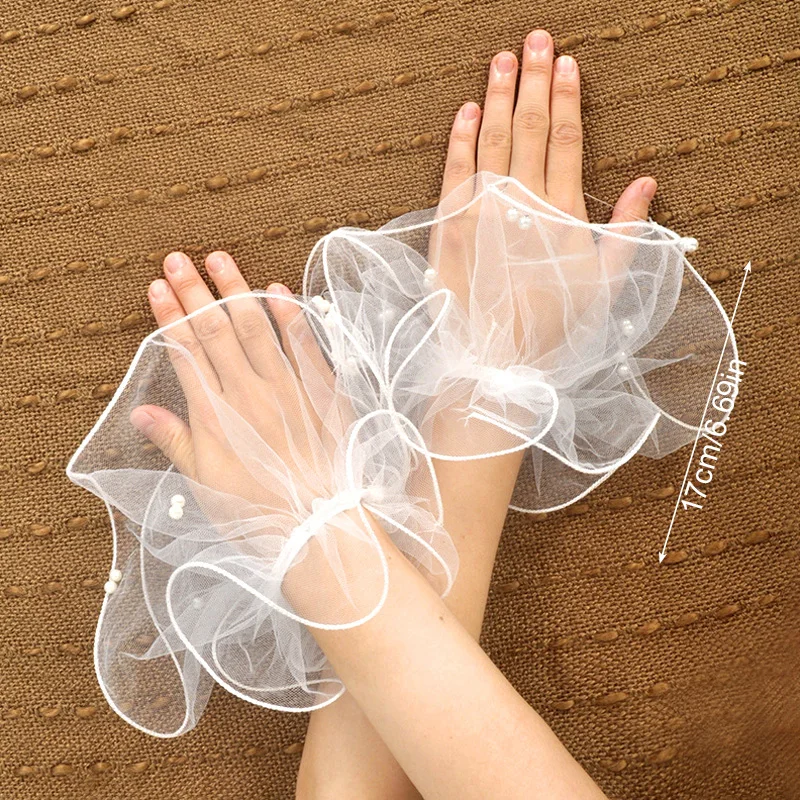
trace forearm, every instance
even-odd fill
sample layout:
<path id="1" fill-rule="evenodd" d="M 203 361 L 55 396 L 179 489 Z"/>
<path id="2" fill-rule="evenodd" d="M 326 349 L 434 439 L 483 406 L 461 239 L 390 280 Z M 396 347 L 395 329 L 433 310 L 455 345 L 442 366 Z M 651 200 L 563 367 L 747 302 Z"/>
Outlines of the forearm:
<path id="1" fill-rule="evenodd" d="M 349 692 L 331 705 L 311 713 L 297 782 L 296 797 L 300 800 L 341 800 L 346 797 L 361 800 L 420 800 L 419 794 Z"/>
<path id="2" fill-rule="evenodd" d="M 602 793 L 569 754 L 543 720 L 522 699 L 423 578 L 388 541 L 384 541 L 390 570 L 390 592 L 381 613 L 365 624 L 346 631 L 313 631 L 315 636 L 359 707 L 415 786 L 427 798 L 548 798 L 603 798 Z"/>
<path id="3" fill-rule="evenodd" d="M 460 557 L 459 572 L 454 585 L 444 602 L 461 625 L 477 640 L 480 635 L 495 555 L 508 503 L 521 456 L 515 454 L 501 458 L 471 462 L 437 462 L 436 468 L 445 512 L 445 526 L 454 541 Z M 344 797 L 357 797 L 361 800 L 418 800 L 419 794 L 350 694 L 346 694 L 332 705 L 311 714 L 297 784 L 297 797 L 301 800 L 325 800 Z"/>
<path id="4" fill-rule="evenodd" d="M 495 558 L 513 488 L 522 457 L 519 453 L 501 457 L 465 462 L 440 461 L 436 463 L 436 473 L 444 505 L 444 525 L 454 542 L 459 555 L 459 572 L 452 590 L 444 600 L 446 606 L 477 642 L 480 636 Z"/>

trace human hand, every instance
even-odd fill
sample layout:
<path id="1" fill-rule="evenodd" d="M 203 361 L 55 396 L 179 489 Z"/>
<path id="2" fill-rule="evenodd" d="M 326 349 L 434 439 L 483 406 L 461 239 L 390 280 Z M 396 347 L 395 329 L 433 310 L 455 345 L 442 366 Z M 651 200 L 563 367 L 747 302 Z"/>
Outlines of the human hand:
<path id="1" fill-rule="evenodd" d="M 386 536 L 376 517 L 394 534 L 397 546 L 445 593 L 451 583 L 456 557 L 449 539 L 441 528 L 431 465 L 400 447 L 393 427 L 376 411 L 358 419 L 346 394 L 340 391 L 330 365 L 327 332 L 333 328 L 282 285 L 273 283 L 265 293 L 252 293 L 229 253 L 215 252 L 206 257 L 206 267 L 224 302 L 216 301 L 190 259 L 178 251 L 165 258 L 165 278 L 151 283 L 149 298 L 187 407 L 181 415 L 158 405 L 138 405 L 129 418 L 187 478 L 197 504 L 212 523 L 221 523 L 220 538 L 230 537 L 233 517 L 249 541 L 241 548 L 270 564 L 292 606 L 310 624 L 349 625 L 377 611 L 386 588 L 386 566 L 379 544 Z"/>
<path id="2" fill-rule="evenodd" d="M 582 180 L 583 148 L 579 70 L 575 58 L 566 54 L 553 61 L 553 39 L 547 31 L 534 29 L 525 40 L 518 91 L 515 86 L 519 69 L 516 54 L 504 50 L 492 60 L 484 111 L 474 101 L 463 104 L 453 123 L 449 143 L 441 193 L 443 200 L 478 170 L 514 178 L 541 200 L 533 208 L 557 217 L 566 215 L 588 223 Z M 514 258 L 536 269 L 535 278 L 513 288 L 524 290 L 524 297 L 514 297 L 514 306 L 506 309 L 515 319 L 517 344 L 524 338 L 535 341 L 539 357 L 553 349 L 563 337 L 565 310 L 573 322 L 594 299 L 600 278 L 612 281 L 624 273 L 633 249 L 618 237 L 595 239 L 590 228 L 572 224 L 558 228 L 558 236 L 545 241 L 529 218 L 530 229 L 516 241 L 506 232 L 506 246 L 514 248 Z M 486 308 L 484 293 L 501 292 L 505 276 L 493 275 L 484 262 L 478 271 L 473 270 L 481 245 L 476 239 L 475 227 L 480 217 L 482 203 L 493 201 L 485 196 L 461 213 L 438 224 L 431 236 L 429 257 L 443 285 L 455 292 L 465 307 L 476 302 Z M 628 223 L 645 218 L 657 186 L 653 177 L 640 177 L 626 187 L 614 206 L 610 221 L 622 233 Z M 458 192 L 449 203 L 440 204 L 437 214 L 441 218 L 471 199 Z M 513 185 L 502 186 L 507 195 L 527 205 L 532 201 Z M 527 329 L 521 327 L 524 305 L 537 311 Z M 550 263 L 560 257 L 558 282 L 568 286 L 556 285 Z M 516 211 L 513 222 L 524 216 L 524 211 Z"/>
<path id="3" fill-rule="evenodd" d="M 235 549 L 273 569 L 294 612 L 315 624 L 351 624 L 378 608 L 386 579 L 376 536 L 383 533 L 360 507 L 363 497 L 343 486 L 335 452 L 354 418 L 346 398 L 335 390 L 333 374 L 301 304 L 285 286 L 273 283 L 263 296 L 239 296 L 251 291 L 230 254 L 214 251 L 206 259 L 206 267 L 225 304 L 219 305 L 189 258 L 177 251 L 164 258 L 165 277 L 152 282 L 147 296 L 169 348 L 169 358 L 186 402 L 185 419 L 167 408 L 152 404 L 136 406 L 130 413 L 131 423 L 157 446 L 185 478 L 203 515 L 220 528 L 220 541 L 231 541 L 231 518 L 238 517 L 233 536 L 243 540 Z M 327 540 L 322 545 L 312 531 L 284 550 L 293 535 L 316 511 Z"/>
<path id="4" fill-rule="evenodd" d="M 143 405 L 132 410 L 131 421 L 189 478 L 218 490 L 233 492 L 261 505 L 274 506 L 281 499 L 269 496 L 270 488 L 282 496 L 281 486 L 264 486 L 241 461 L 241 454 L 232 450 L 222 426 L 219 408 L 229 408 L 251 427 L 270 452 L 269 461 L 286 466 L 325 463 L 323 435 L 317 405 L 335 402 L 332 374 L 301 308 L 285 285 L 272 284 L 263 303 L 252 297 L 236 298 L 226 303 L 227 312 L 219 305 L 187 255 L 173 251 L 164 260 L 165 277 L 152 282 L 147 296 L 159 327 L 169 326 L 170 360 L 187 402 L 187 422 L 160 405 Z M 221 251 L 209 254 L 205 267 L 223 299 L 251 291 L 230 255 Z M 301 379 L 298 357 L 318 375 L 317 385 L 328 388 L 325 398 L 312 400 Z M 311 483 L 330 489 L 330 469 L 308 476 Z M 280 340 L 267 313 L 267 309 L 275 321 Z M 340 425 L 346 424 L 343 408 Z"/>
<path id="5" fill-rule="evenodd" d="M 518 67 L 516 55 L 504 50 L 492 60 L 484 112 L 474 103 L 463 104 L 452 126 L 440 200 L 430 233 L 428 256 L 437 285 L 453 291 L 468 322 L 455 335 L 468 346 L 453 370 L 434 373 L 437 399 L 427 417 L 434 453 L 452 457 L 511 452 L 505 463 L 518 466 L 524 451 L 550 427 L 555 390 L 539 378 L 541 371 L 559 374 L 578 358 L 591 361 L 609 321 L 609 312 L 626 281 L 626 273 L 636 250 L 634 235 L 641 228 L 657 184 L 650 176 L 636 179 L 621 193 L 607 226 L 589 225 L 582 186 L 582 132 L 578 65 L 570 55 L 553 60 L 553 40 L 546 31 L 534 30 L 525 39 L 518 92 L 516 86 Z M 437 309 L 446 299 L 433 293 L 431 307 Z M 446 347 L 438 358 L 426 360 L 438 363 L 449 355 Z M 509 176 L 511 181 L 495 181 L 494 175 Z"/>

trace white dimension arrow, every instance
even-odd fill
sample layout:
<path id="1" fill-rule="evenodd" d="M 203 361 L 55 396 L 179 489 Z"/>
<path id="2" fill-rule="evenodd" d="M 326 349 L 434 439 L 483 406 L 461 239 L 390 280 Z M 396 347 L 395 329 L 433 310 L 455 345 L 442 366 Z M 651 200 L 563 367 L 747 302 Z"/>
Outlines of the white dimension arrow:
<path id="1" fill-rule="evenodd" d="M 667 554 L 667 546 L 672 531 L 683 494 L 685 485 L 691 468 L 699 439 L 703 431 L 702 424 L 713 394 L 722 361 L 742 295 L 745 283 L 752 269 L 751 263 L 749 260 L 744 269 L 744 275 L 730 321 L 731 325 L 723 344 L 718 364 L 701 419 L 701 424 L 698 430 L 676 502 L 665 541 L 659 555 L 659 563 L 663 562 Z"/>

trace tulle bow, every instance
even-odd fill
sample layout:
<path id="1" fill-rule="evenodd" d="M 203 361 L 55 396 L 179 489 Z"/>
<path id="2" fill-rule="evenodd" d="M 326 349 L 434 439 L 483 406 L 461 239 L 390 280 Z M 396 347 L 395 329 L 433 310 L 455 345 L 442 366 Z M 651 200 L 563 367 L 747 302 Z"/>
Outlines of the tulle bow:
<path id="1" fill-rule="evenodd" d="M 355 397 L 365 387 L 380 386 L 384 404 L 417 427 L 425 451 L 435 459 L 461 460 L 485 458 L 526 450 L 511 507 L 532 512 L 555 510 L 576 501 L 639 452 L 658 459 L 693 439 L 718 363 L 737 360 L 736 342 L 726 314 L 713 292 L 684 256 L 698 244 L 648 219 L 606 224 L 584 222 L 556 208 L 513 178 L 482 171 L 462 183 L 433 208 L 408 213 L 373 231 L 341 227 L 317 243 L 306 264 L 304 292 L 317 297 L 351 333 L 343 348 L 359 367 L 344 382 Z"/>
<path id="2" fill-rule="evenodd" d="M 70 479 L 102 498 L 109 508 L 114 532 L 114 559 L 95 641 L 95 664 L 101 686 L 111 706 L 133 725 L 157 736 L 176 736 L 195 726 L 215 682 L 250 702 L 276 710 L 305 711 L 329 704 L 344 690 L 310 633 L 310 628 L 345 629 L 362 624 L 380 611 L 388 592 L 388 566 L 374 529 L 378 524 L 443 595 L 452 587 L 459 558 L 442 524 L 443 510 L 432 462 L 422 450 L 407 446 L 416 437 L 411 427 L 361 393 L 358 414 L 335 385 L 326 335 L 337 338 L 334 318 L 323 321 L 303 302 L 322 351 L 310 354 L 285 330 L 283 344 L 293 352 L 302 384 L 290 372 L 263 382 L 262 395 L 244 410 L 233 405 L 240 397 L 214 391 L 198 355 L 183 347 L 174 328 L 159 329 L 144 340 L 113 399 L 67 466 Z M 198 433 L 213 427 L 231 461 L 206 464 L 206 475 L 183 474 L 168 458 L 145 443 L 128 421 L 132 410 L 148 403 L 160 405 L 180 418 L 194 418 Z M 261 291 L 217 303 L 235 318 L 239 303 L 276 297 Z M 259 405 L 274 406 L 280 415 L 263 435 L 259 432 Z M 283 425 L 295 427 L 280 450 L 274 442 Z M 206 421 L 190 407 L 207 401 Z"/>
<path id="3" fill-rule="evenodd" d="M 657 459 L 695 438 L 717 365 L 739 359 L 730 323 L 714 293 L 684 256 L 697 243 L 649 220 L 602 224 L 587 223 L 556 208 L 512 178 L 483 171 L 464 181 L 434 207 L 400 216 L 374 232 L 345 226 L 319 239 L 308 258 L 301 299 L 253 292 L 217 301 L 150 335 L 143 341 L 118 391 L 67 466 L 68 478 L 105 500 L 114 528 L 114 557 L 95 641 L 95 668 L 109 704 L 133 725 L 156 736 L 175 736 L 195 726 L 215 682 L 251 703 L 291 711 L 311 710 L 333 702 L 344 690 L 312 635 L 313 628 L 352 628 L 379 613 L 388 592 L 387 563 L 376 534 L 385 532 L 443 595 L 453 584 L 459 558 L 446 531 L 433 459 L 461 461 L 521 453 L 522 461 L 511 506 L 526 512 L 562 508 L 585 495 L 638 452 Z M 184 466 L 150 446 L 130 426 L 130 412 L 145 403 L 169 410 L 202 442 L 218 445 L 209 458 Z M 239 359 L 250 381 L 245 390 L 229 359 L 213 333 L 246 320 L 244 348 L 256 348 Z M 297 325 L 277 331 L 267 304 L 280 301 L 295 306 Z M 206 345 L 219 356 L 219 375 L 208 369 Z M 201 341 L 181 341 L 193 327 Z"/>

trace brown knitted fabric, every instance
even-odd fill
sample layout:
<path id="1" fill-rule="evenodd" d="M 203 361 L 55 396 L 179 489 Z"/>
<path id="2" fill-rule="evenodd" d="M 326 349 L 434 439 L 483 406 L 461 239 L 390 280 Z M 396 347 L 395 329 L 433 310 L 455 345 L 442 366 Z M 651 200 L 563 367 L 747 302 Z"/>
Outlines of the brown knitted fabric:
<path id="1" fill-rule="evenodd" d="M 102 699 L 92 667 L 92 641 L 112 548 L 106 513 L 100 502 L 65 479 L 66 461 L 106 405 L 142 338 L 155 326 L 144 295 L 166 252 L 179 247 L 200 258 L 216 247 L 231 251 L 255 287 L 280 278 L 297 290 L 306 255 L 320 234 L 342 224 L 378 225 L 403 211 L 436 202 L 451 117 L 467 98 L 482 102 L 489 59 L 500 48 L 518 49 L 528 29 L 545 26 L 581 63 L 585 106 L 587 191 L 609 202 L 637 174 L 658 178 L 657 219 L 701 241 L 692 261 L 731 311 L 749 258 L 754 262 L 735 324 L 747 368 L 705 509 L 678 513 L 666 564 L 657 563 L 690 448 L 657 463 L 637 457 L 583 502 L 540 520 L 512 513 L 499 557 L 483 640 L 488 652 L 613 798 L 771 800 L 800 797 L 797 643 L 798 508 L 798 415 L 800 93 L 797 7 L 784 0 L 700 0 L 652 5 L 631 0 L 503 0 L 253 3 L 242 0 L 143 0 L 117 7 L 105 0 L 5 0 L 0 9 L 2 235 L 0 239 L 0 401 L 2 408 L 0 543 L 1 672 L 0 687 L 0 798 L 135 798 L 140 800 L 291 798 L 307 717 L 263 711 L 218 690 L 197 729 L 174 741 L 150 738 L 118 720 Z"/>

